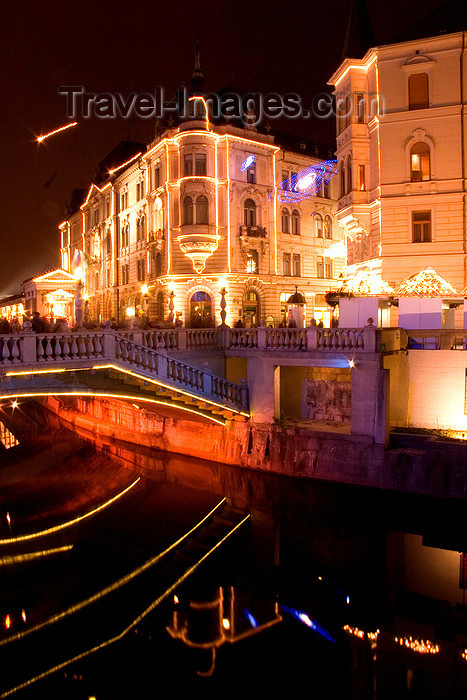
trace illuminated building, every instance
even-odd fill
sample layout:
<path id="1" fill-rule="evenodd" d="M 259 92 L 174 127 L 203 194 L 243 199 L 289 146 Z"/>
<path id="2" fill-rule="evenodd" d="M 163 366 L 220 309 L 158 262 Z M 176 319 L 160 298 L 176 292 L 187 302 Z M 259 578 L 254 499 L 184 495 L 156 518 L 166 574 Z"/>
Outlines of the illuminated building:
<path id="1" fill-rule="evenodd" d="M 123 143 L 100 166 L 101 176 L 60 226 L 62 266 L 71 271 L 75 248 L 83 250 L 87 263 L 85 285 L 89 300 L 90 319 L 102 321 L 115 316 L 121 322 L 133 314 L 151 322 L 180 321 L 188 327 L 214 327 L 221 323 L 221 299 L 226 301 L 226 323 L 231 327 L 240 320 L 245 325 L 275 325 L 288 320 L 288 300 L 297 289 L 302 301 L 299 323 L 308 323 L 313 316 L 329 325 L 330 311 L 323 296 L 331 288 L 335 289 L 345 261 L 342 233 L 335 221 L 336 178 L 332 178 L 332 154 L 301 138 L 271 136 L 248 125 L 241 128 L 230 123 L 216 124 L 210 121 L 202 96 L 192 100 L 196 116 L 157 134 L 149 145 Z M 296 194 L 294 201 L 283 201 L 285 193 Z"/>
<path id="2" fill-rule="evenodd" d="M 0 315 L 10 320 L 16 317 L 20 322 L 24 314 L 30 315 L 36 311 L 42 315 L 51 318 L 66 318 L 72 322 L 73 316 L 75 289 L 76 282 L 73 275 L 64 269 L 57 269 L 36 277 L 25 280 L 22 284 L 22 293 L 0 300 Z"/>
<path id="3" fill-rule="evenodd" d="M 346 235 L 348 246 L 348 277 L 353 276 L 368 267 L 395 288 L 405 280 L 430 265 L 458 290 L 466 286 L 466 225 L 464 208 L 465 188 L 463 181 L 466 163 L 465 132 L 462 109 L 462 98 L 466 67 L 465 32 L 457 32 L 370 48 L 362 58 L 350 56 L 343 61 L 329 81 L 335 88 L 338 106 L 337 131 L 337 151 L 339 188 L 337 218 Z"/>

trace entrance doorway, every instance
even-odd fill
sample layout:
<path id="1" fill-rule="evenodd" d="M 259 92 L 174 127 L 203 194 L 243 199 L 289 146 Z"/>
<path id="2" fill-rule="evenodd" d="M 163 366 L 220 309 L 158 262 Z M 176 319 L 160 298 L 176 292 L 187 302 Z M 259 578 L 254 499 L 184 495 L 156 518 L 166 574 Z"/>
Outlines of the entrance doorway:
<path id="1" fill-rule="evenodd" d="M 190 324 L 192 328 L 214 327 L 214 322 L 212 310 L 212 301 L 210 295 L 207 293 L 202 291 L 198 291 L 190 298 Z"/>
<path id="2" fill-rule="evenodd" d="M 260 321 L 260 306 L 258 294 L 254 291 L 250 290 L 243 293 L 243 322 L 246 327 L 253 327 L 259 325 Z"/>

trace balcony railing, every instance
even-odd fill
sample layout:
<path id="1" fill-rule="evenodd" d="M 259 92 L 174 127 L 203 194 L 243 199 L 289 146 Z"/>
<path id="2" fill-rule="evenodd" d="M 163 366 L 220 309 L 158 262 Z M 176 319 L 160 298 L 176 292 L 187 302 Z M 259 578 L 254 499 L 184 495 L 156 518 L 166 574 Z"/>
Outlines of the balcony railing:
<path id="1" fill-rule="evenodd" d="M 248 237 L 265 238 L 267 235 L 267 231 L 265 227 L 254 225 L 256 226 L 249 226 L 242 225 L 240 228 L 240 236 Z"/>

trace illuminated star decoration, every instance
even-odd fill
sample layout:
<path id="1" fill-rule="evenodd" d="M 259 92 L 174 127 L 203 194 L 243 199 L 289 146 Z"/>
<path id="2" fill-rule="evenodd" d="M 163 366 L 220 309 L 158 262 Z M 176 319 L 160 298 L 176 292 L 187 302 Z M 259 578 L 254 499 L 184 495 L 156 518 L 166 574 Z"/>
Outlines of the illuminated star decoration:
<path id="1" fill-rule="evenodd" d="M 242 164 L 240 169 L 242 172 L 246 170 L 252 165 L 255 160 L 255 155 L 251 155 L 246 158 Z"/>
<path id="2" fill-rule="evenodd" d="M 79 123 L 77 122 L 73 122 L 65 125 L 46 134 L 37 137 L 37 142 L 41 143 L 46 139 L 60 132 L 70 128 L 71 127 L 75 126 Z"/>
<path id="3" fill-rule="evenodd" d="M 293 176 L 291 182 L 287 179 L 280 183 L 276 188 L 278 201 L 283 204 L 288 204 L 297 203 L 304 199 L 314 197 L 320 190 L 323 185 L 328 183 L 333 175 L 337 174 L 336 164 L 337 160 L 327 160 L 304 169 Z M 274 194 L 274 189 L 270 196 Z"/>

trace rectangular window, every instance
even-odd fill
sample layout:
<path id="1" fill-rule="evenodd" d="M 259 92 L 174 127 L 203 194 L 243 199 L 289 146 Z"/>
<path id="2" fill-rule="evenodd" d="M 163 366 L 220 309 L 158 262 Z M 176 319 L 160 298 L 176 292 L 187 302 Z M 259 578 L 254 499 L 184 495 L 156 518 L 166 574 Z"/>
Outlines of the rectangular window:
<path id="1" fill-rule="evenodd" d="M 290 176 L 290 188 L 293 192 L 295 190 L 298 178 L 298 173 L 294 172 L 292 172 Z"/>
<path id="2" fill-rule="evenodd" d="M 256 163 L 255 161 L 247 168 L 246 172 L 246 176 L 247 182 L 251 184 L 255 184 L 256 182 Z"/>
<path id="3" fill-rule="evenodd" d="M 198 176 L 206 176 L 207 171 L 206 168 L 206 154 L 196 154 L 195 157 L 195 174 Z"/>
<path id="4" fill-rule="evenodd" d="M 358 164 L 358 181 L 357 185 L 359 191 L 364 191 L 365 189 L 365 165 L 363 164 Z"/>
<path id="5" fill-rule="evenodd" d="M 431 211 L 424 211 L 420 212 L 412 212 L 412 238 L 413 242 L 431 242 L 432 238 L 431 229 Z"/>
<path id="6" fill-rule="evenodd" d="M 358 123 L 365 123 L 365 95 L 362 93 L 355 93 L 355 121 Z"/>
<path id="7" fill-rule="evenodd" d="M 316 274 L 317 278 L 324 278 L 324 258 L 320 256 L 318 256 L 316 260 Z"/>
<path id="8" fill-rule="evenodd" d="M 324 266 L 325 268 L 325 278 L 328 279 L 332 279 L 332 260 L 326 257 Z"/>
<path id="9" fill-rule="evenodd" d="M 300 254 L 293 254 L 293 276 L 297 277 L 301 276 L 301 258 Z"/>
<path id="10" fill-rule="evenodd" d="M 123 266 L 122 264 L 122 284 L 125 285 L 129 283 L 129 266 L 128 264 L 124 264 Z"/>
<path id="11" fill-rule="evenodd" d="M 289 253 L 283 253 L 283 275 L 286 276 L 291 276 L 291 254 Z"/>
<path id="12" fill-rule="evenodd" d="M 283 189 L 287 190 L 288 188 L 288 182 L 289 176 L 288 171 L 282 171 L 281 177 L 282 179 L 282 185 Z"/>
<path id="13" fill-rule="evenodd" d="M 417 73 L 409 76 L 408 86 L 409 90 L 409 109 L 421 109 L 429 107 L 428 76 L 427 73 Z"/>
<path id="14" fill-rule="evenodd" d="M 191 154 L 190 155 L 186 155 L 184 158 L 184 176 L 192 176 L 193 174 L 193 158 Z"/>
<path id="15" fill-rule="evenodd" d="M 160 185 L 160 165 L 159 163 L 155 165 L 154 172 L 154 189 L 157 189 Z"/>
<path id="16" fill-rule="evenodd" d="M 137 260 L 137 280 L 140 281 L 144 281 L 145 277 L 145 260 L 146 259 L 142 258 Z"/>

